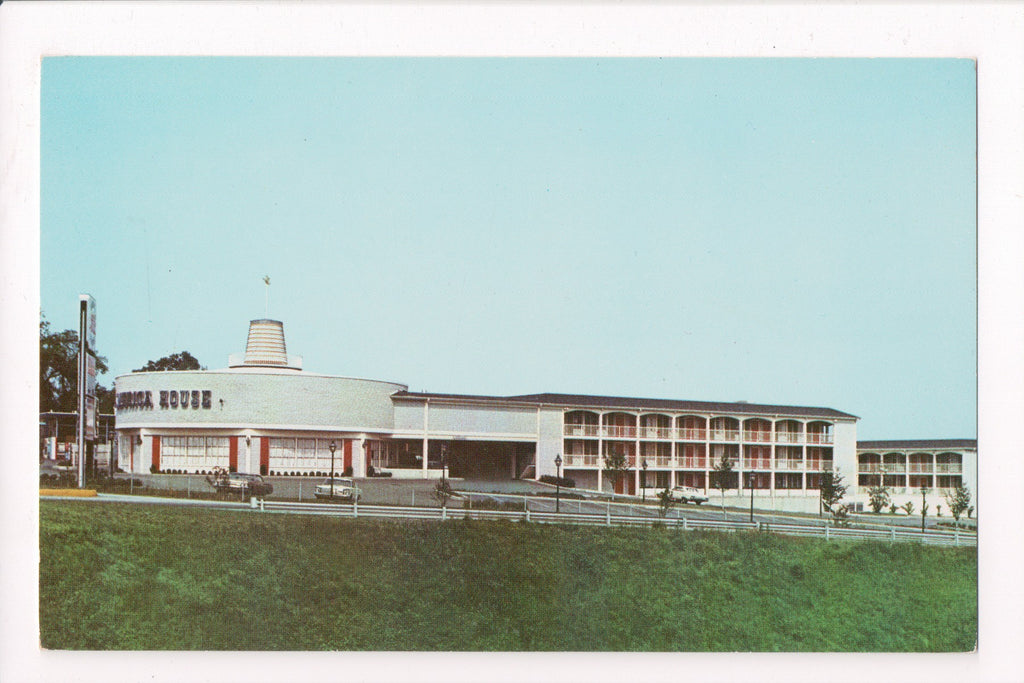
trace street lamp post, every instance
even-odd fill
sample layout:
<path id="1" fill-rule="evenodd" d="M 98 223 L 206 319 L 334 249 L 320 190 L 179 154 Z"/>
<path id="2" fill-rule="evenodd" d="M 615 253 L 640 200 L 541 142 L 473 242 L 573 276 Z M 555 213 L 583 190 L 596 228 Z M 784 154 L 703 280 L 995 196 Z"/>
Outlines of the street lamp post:
<path id="1" fill-rule="evenodd" d="M 646 473 L 648 468 L 648 464 L 645 458 L 641 463 L 642 471 L 641 481 L 642 495 L 642 500 L 645 504 L 646 500 Z"/>
<path id="2" fill-rule="evenodd" d="M 335 458 L 336 444 L 334 440 L 331 440 L 329 444 L 329 448 L 331 455 L 330 489 L 329 497 L 333 501 L 334 493 L 334 484 L 335 462 Z"/>
<path id="3" fill-rule="evenodd" d="M 754 476 L 753 473 L 748 473 L 748 487 L 750 490 L 750 522 L 752 523 L 754 520 L 753 509 L 754 511 L 754 497 L 753 480 Z"/>
<path id="4" fill-rule="evenodd" d="M 562 459 L 560 454 L 556 454 L 554 461 L 556 465 L 556 513 L 560 513 L 560 491 L 561 471 Z"/>

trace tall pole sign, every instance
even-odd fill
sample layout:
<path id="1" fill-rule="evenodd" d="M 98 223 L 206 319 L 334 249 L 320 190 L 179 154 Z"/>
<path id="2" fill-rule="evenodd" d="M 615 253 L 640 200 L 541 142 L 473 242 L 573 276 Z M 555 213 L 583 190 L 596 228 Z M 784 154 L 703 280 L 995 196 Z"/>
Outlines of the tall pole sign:
<path id="1" fill-rule="evenodd" d="M 78 488 L 85 488 L 85 464 L 86 442 L 95 440 L 97 435 L 96 374 L 96 302 L 91 295 L 81 294 L 79 304 L 78 405 Z"/>

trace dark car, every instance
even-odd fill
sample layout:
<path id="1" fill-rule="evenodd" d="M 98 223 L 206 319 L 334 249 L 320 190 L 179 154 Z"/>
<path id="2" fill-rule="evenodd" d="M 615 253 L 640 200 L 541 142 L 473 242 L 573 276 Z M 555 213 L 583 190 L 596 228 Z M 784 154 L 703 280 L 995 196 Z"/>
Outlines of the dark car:
<path id="1" fill-rule="evenodd" d="M 207 477 L 207 481 L 220 493 L 241 493 L 248 497 L 264 497 L 272 493 L 274 487 L 261 476 L 254 474 L 218 472 L 211 477 Z"/>

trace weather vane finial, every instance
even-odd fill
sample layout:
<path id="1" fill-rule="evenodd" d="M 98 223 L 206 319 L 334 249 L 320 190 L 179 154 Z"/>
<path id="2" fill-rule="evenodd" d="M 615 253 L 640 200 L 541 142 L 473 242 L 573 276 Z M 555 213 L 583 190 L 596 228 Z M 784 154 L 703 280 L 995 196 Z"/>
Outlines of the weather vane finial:
<path id="1" fill-rule="evenodd" d="M 264 275 L 263 280 L 266 286 L 265 295 L 265 318 L 269 318 L 269 293 L 270 279 L 269 275 Z"/>

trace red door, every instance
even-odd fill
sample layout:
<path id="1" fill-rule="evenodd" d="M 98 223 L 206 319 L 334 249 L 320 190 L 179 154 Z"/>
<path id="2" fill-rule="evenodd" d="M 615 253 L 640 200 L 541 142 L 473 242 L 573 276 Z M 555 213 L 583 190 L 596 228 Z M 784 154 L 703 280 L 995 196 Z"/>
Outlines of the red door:
<path id="1" fill-rule="evenodd" d="M 352 467 L 352 440 L 344 440 L 344 460 L 343 465 L 346 472 Z"/>
<path id="2" fill-rule="evenodd" d="M 267 475 L 269 468 L 269 458 L 270 452 L 269 445 L 269 438 L 265 437 L 260 437 L 260 475 Z"/>
<path id="3" fill-rule="evenodd" d="M 229 472 L 237 472 L 238 446 L 238 436 L 231 436 L 229 439 Z"/>
<path id="4" fill-rule="evenodd" d="M 160 436 L 152 436 L 152 465 L 155 471 L 159 471 L 160 467 Z"/>

